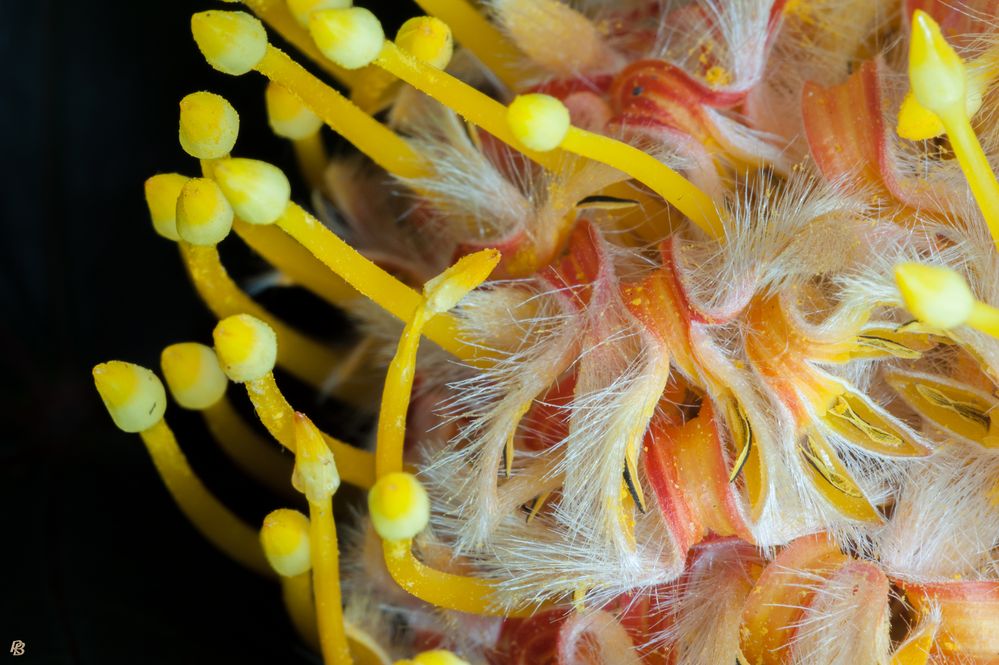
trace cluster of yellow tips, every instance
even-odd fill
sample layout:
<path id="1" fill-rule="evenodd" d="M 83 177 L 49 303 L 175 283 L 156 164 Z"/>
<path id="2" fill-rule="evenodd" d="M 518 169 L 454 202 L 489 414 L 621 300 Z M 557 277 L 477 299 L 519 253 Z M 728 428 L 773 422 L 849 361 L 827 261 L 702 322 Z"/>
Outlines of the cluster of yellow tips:
<path id="1" fill-rule="evenodd" d="M 910 95 L 900 112 L 899 133 L 910 138 L 929 138 L 937 133 L 937 127 L 946 132 L 952 147 L 998 250 L 999 246 L 999 185 L 971 124 L 971 117 L 980 105 L 983 82 L 970 74 L 966 65 L 942 35 L 939 25 L 923 10 L 913 13 L 909 60 Z M 906 307 L 920 320 L 943 331 L 965 324 L 999 338 L 999 310 L 975 299 L 966 281 L 951 269 L 915 264 L 901 264 L 896 267 L 895 276 Z"/>

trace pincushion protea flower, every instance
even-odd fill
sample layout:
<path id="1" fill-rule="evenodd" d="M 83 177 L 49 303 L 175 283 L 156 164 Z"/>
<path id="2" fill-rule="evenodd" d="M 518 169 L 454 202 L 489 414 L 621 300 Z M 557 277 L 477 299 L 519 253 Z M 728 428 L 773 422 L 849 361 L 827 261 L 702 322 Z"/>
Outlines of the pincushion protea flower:
<path id="1" fill-rule="evenodd" d="M 340 0 L 245 0 L 247 12 L 210 10 L 192 17 L 193 38 L 211 66 L 227 74 L 263 73 L 270 126 L 293 143 L 319 219 L 291 201 L 288 177 L 271 164 L 232 155 L 240 118 L 224 97 L 199 91 L 181 101 L 180 143 L 200 163 L 201 177 L 159 173 L 146 182 L 154 230 L 177 243 L 196 289 L 219 319 L 211 347 L 191 342 L 166 348 L 161 369 L 178 405 L 200 411 L 218 442 L 246 472 L 309 513 L 278 507 L 258 529 L 235 517 L 194 477 L 164 420 L 167 392 L 152 371 L 116 360 L 94 368 L 96 387 L 119 428 L 140 434 L 176 503 L 211 542 L 249 569 L 280 578 L 290 619 L 328 663 L 493 663 L 846 664 L 999 663 L 999 309 L 999 188 L 989 161 L 997 145 L 998 9 L 993 1 L 925 2 L 493 0 L 479 8 L 460 0 L 418 0 L 429 16 L 410 20 L 390 42 L 373 13 Z M 233 231 L 290 281 L 350 315 L 362 339 L 347 351 L 326 347 L 259 305 L 228 276 L 216 247 Z M 273 369 L 378 416 L 374 449 L 337 440 L 287 403 Z M 341 481 L 369 492 L 342 554 L 331 506 Z M 229 381 L 243 384 L 262 423 L 295 463 L 254 432 L 226 399 Z M 268 42 L 269 26 L 337 84 L 327 85 Z M 356 146 L 358 155 L 328 159 L 319 132 L 324 124 Z"/>

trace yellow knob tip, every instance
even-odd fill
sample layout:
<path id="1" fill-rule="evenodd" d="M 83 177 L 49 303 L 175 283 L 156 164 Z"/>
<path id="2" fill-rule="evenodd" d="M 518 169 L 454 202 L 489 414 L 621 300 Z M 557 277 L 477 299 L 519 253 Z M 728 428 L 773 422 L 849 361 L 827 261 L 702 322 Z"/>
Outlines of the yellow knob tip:
<path id="1" fill-rule="evenodd" d="M 292 509 L 278 509 L 270 513 L 265 517 L 260 533 L 260 540 L 265 556 L 273 569 L 281 576 L 292 577 L 305 573 L 311 569 L 310 532 L 310 523 L 308 518 L 300 512 Z"/>
<path id="2" fill-rule="evenodd" d="M 323 124 L 323 120 L 310 109 L 293 93 L 284 86 L 272 82 L 266 87 L 265 100 L 269 124 L 276 135 L 293 140 L 303 139 L 313 135 L 320 130 Z"/>
<path id="3" fill-rule="evenodd" d="M 208 160 L 221 158 L 229 154 L 234 146 L 239 132 L 239 116 L 231 104 L 224 98 L 213 93 L 202 91 L 187 95 L 180 102 L 179 138 L 182 148 L 190 155 L 198 159 Z"/>
<path id="4" fill-rule="evenodd" d="M 278 220 L 284 212 L 290 202 L 290 184 L 287 177 L 278 167 L 263 161 L 241 158 L 233 158 L 218 162 L 214 167 L 213 176 L 238 217 L 247 223 L 256 224 L 271 224 Z"/>
<path id="5" fill-rule="evenodd" d="M 395 42 L 397 46 L 422 61 L 442 71 L 449 63 L 453 54 L 453 40 L 451 31 L 447 24 L 435 17 L 424 17 L 412 17 L 402 25 L 396 36 Z"/>
<path id="6" fill-rule="evenodd" d="M 225 318 L 218 323 L 213 332 L 213 337 L 216 353 L 224 373 L 234 382 L 241 383 L 260 379 L 272 371 L 276 363 L 277 341 L 275 333 L 266 323 L 248 314 L 240 314 Z"/>
<path id="7" fill-rule="evenodd" d="M 501 259 L 500 251 L 489 248 L 464 256 L 443 272 L 425 283 L 423 291 L 428 310 L 436 314 L 450 310 L 467 294 L 485 281 Z"/>
<path id="8" fill-rule="evenodd" d="M 970 315 L 975 304 L 975 300 L 967 284 L 959 274 L 950 269 L 916 263 L 902 263 L 895 266 L 895 279 L 907 309 L 920 320 L 936 328 L 947 329 L 964 324 Z"/>
<path id="9" fill-rule="evenodd" d="M 319 431 L 306 415 L 296 412 L 293 423 L 295 438 L 295 463 L 292 479 L 293 486 L 305 495 L 310 503 L 319 504 L 329 500 L 337 490 L 341 481 L 333 455 Z"/>
<path id="10" fill-rule="evenodd" d="M 938 115 L 943 115 L 949 112 L 963 112 L 966 104 L 966 74 L 963 62 L 943 36 L 938 25 L 930 15 L 920 9 L 913 14 L 909 56 L 909 75 L 913 94 L 920 105 Z"/>
<path id="11" fill-rule="evenodd" d="M 560 100 L 548 95 L 537 93 L 518 95 L 507 109 L 507 122 L 516 139 L 525 146 L 531 149 L 544 152 L 557 148 L 563 141 L 570 128 L 570 117 L 568 109 Z"/>
<path id="12" fill-rule="evenodd" d="M 95 365 L 92 372 L 95 386 L 115 424 L 125 432 L 141 432 L 150 428 L 162 419 L 166 408 L 166 397 L 163 385 L 153 372 L 141 366 L 121 361 L 111 361 Z"/>
<path id="13" fill-rule="evenodd" d="M 412 659 L 413 665 L 470 665 L 467 661 L 459 657 L 451 651 L 439 649 L 439 650 L 426 651 L 419 654 Z"/>
<path id="14" fill-rule="evenodd" d="M 161 352 L 161 367 L 168 388 L 175 401 L 185 409 L 200 410 L 210 407 L 221 399 L 225 393 L 228 384 L 228 380 L 221 368 L 214 351 L 208 346 L 192 342 L 169 345 Z"/>
<path id="15" fill-rule="evenodd" d="M 350 70 L 362 68 L 375 60 L 383 48 L 385 39 L 383 29 L 379 21 L 369 10 L 357 6 L 347 8 L 323 10 L 312 14 L 309 23 L 309 30 L 316 45 L 324 56 L 340 66 Z"/>
<path id="16" fill-rule="evenodd" d="M 411 474 L 404 472 L 394 472 L 381 477 L 369 491 L 368 500 L 369 513 L 374 529 L 382 539 L 392 541 L 409 539 L 421 532 L 429 524 L 430 510 L 429 499 L 421 483 Z"/>
<path id="17" fill-rule="evenodd" d="M 307 28 L 312 14 L 315 12 L 327 9 L 337 9 L 348 8 L 352 6 L 352 0 L 287 0 L 287 4 L 290 11 L 298 23 L 303 27 Z"/>
<path id="18" fill-rule="evenodd" d="M 144 186 L 146 202 L 155 231 L 163 237 L 173 241 L 179 241 L 180 237 L 177 231 L 176 217 L 177 203 L 181 190 L 190 178 L 174 173 L 155 175 L 147 179 Z"/>
<path id="19" fill-rule="evenodd" d="M 252 70 L 264 57 L 267 47 L 267 34 L 261 22 L 249 14 L 239 11 L 208 10 L 194 14 L 191 20 L 192 33 L 199 49 L 211 67 L 221 72 L 232 75 L 242 75 Z"/>
<path id="20" fill-rule="evenodd" d="M 228 235 L 232 227 L 234 213 L 231 205 L 216 182 L 206 178 L 193 178 L 184 183 L 177 201 L 176 216 L 177 231 L 181 239 L 193 245 L 206 246 L 216 245 Z"/>

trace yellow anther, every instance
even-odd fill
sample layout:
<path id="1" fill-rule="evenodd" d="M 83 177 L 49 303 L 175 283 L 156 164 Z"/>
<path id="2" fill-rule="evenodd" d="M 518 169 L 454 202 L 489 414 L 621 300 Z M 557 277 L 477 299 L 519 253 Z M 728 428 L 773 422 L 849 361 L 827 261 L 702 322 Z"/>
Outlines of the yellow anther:
<path id="1" fill-rule="evenodd" d="M 414 657 L 411 662 L 415 665 L 470 665 L 467 661 L 459 657 L 452 652 L 447 650 L 433 650 L 423 652 Z"/>
<path id="2" fill-rule="evenodd" d="M 208 92 L 203 91 L 189 94 L 180 101 L 179 139 L 182 148 L 193 157 L 204 160 L 219 159 L 230 153 L 236 141 L 239 130 L 239 117 L 236 111 L 224 97 Z"/>
<path id="3" fill-rule="evenodd" d="M 288 7 L 292 14 L 301 26 L 308 27 L 311 16 L 314 12 L 330 9 L 340 9 L 352 7 L 352 0 L 287 0 Z"/>
<path id="4" fill-rule="evenodd" d="M 267 87 L 265 97 L 268 120 L 271 127 L 276 135 L 293 140 L 300 140 L 316 134 L 323 125 L 323 120 L 304 104 L 296 95 L 280 84 L 271 82 Z"/>
<path id="5" fill-rule="evenodd" d="M 286 176 L 278 167 L 259 160 L 236 158 L 222 161 L 215 166 L 213 176 L 239 218 L 251 224 L 272 224 L 285 212 L 290 200 L 290 184 Z"/>
<path id="6" fill-rule="evenodd" d="M 173 241 L 179 241 L 180 237 L 177 231 L 176 218 L 177 202 L 182 188 L 189 178 L 175 173 L 153 175 L 145 181 L 145 197 L 155 231 L 163 237 Z"/>
<path id="7" fill-rule="evenodd" d="M 507 121 L 516 139 L 529 148 L 543 152 L 557 148 L 565 138 L 570 128 L 570 112 L 560 100 L 545 94 L 532 93 L 516 97 L 508 108 Z"/>
<path id="8" fill-rule="evenodd" d="M 191 21 L 192 33 L 199 49 L 207 61 L 213 68 L 226 74 L 241 75 L 251 71 L 266 53 L 267 43 L 266 31 L 260 21 L 245 12 L 210 10 L 193 14 Z"/>
<path id="9" fill-rule="evenodd" d="M 161 367 L 168 387 L 175 401 L 185 409 L 202 410 L 216 404 L 224 395 L 229 382 L 221 368 L 215 353 L 211 348 L 199 343 L 188 342 L 170 345 L 164 349 L 161 355 Z"/>
<path id="10" fill-rule="evenodd" d="M 423 288 L 427 311 L 433 315 L 445 312 L 456 306 L 460 300 L 486 280 L 501 259 L 500 252 L 494 249 L 485 249 L 463 257 L 438 275 L 426 282 Z"/>
<path id="11" fill-rule="evenodd" d="M 369 10 L 358 7 L 326 10 L 311 14 L 309 30 L 319 50 L 333 62 L 349 70 L 361 68 L 371 63 L 380 53 L 386 40 L 380 22 Z"/>
<path id="12" fill-rule="evenodd" d="M 264 519 L 260 534 L 260 540 L 266 558 L 275 571 L 283 577 L 293 577 L 308 572 L 312 567 L 309 534 L 310 526 L 309 519 L 299 511 L 290 509 L 278 509 L 268 514 Z"/>
<path id="13" fill-rule="evenodd" d="M 937 115 L 949 138 L 955 154 L 997 247 L 999 250 L 999 185 L 971 124 L 967 106 L 967 72 L 962 60 L 946 41 L 935 21 L 923 11 L 918 10 L 913 14 L 909 59 L 909 75 L 913 94 L 921 106 Z"/>
<path id="14" fill-rule="evenodd" d="M 915 263 L 900 263 L 895 268 L 895 278 L 907 309 L 920 320 L 940 329 L 949 329 L 966 323 L 975 304 L 974 298 L 967 284 L 959 274 L 950 269 Z"/>
<path id="15" fill-rule="evenodd" d="M 295 464 L 292 480 L 293 487 L 305 495 L 310 503 L 317 504 L 328 502 L 335 493 L 341 482 L 333 454 L 325 442 L 320 432 L 306 415 L 296 412 L 294 418 L 295 454 Z"/>
<path id="16" fill-rule="evenodd" d="M 269 374 L 275 366 L 277 351 L 277 343 L 276 336 L 272 328 L 255 317 L 245 314 L 238 314 L 224 319 L 217 324 L 213 332 L 213 339 L 221 366 L 230 380 L 239 383 L 257 380 Z"/>
<path id="17" fill-rule="evenodd" d="M 562 102 L 550 96 L 535 93 L 517 97 L 507 110 L 506 120 L 510 131 L 524 147 L 542 152 L 559 148 L 571 153 L 606 164 L 641 182 L 688 217 L 706 234 L 718 240 L 724 240 L 724 229 L 716 207 L 710 197 L 678 173 L 649 154 L 623 142 L 571 126 L 568 111 Z"/>
<path id="18" fill-rule="evenodd" d="M 965 68 L 960 58 L 942 35 L 939 26 L 928 14 L 921 10 L 917 10 L 912 17 L 912 31 L 909 56 L 909 74 L 913 93 L 921 106 L 941 116 L 956 109 L 963 113 L 966 104 L 965 91 Z"/>
<path id="19" fill-rule="evenodd" d="M 163 384 L 152 371 L 137 365 L 121 361 L 111 361 L 95 366 L 92 372 L 96 388 L 115 424 L 125 432 L 142 432 L 151 428 L 162 419 L 166 408 L 166 396 Z"/>
<path id="20" fill-rule="evenodd" d="M 415 17 L 406 21 L 397 32 L 395 43 L 401 48 L 421 60 L 438 69 L 444 69 L 450 61 L 453 53 L 453 41 L 450 29 L 443 21 L 432 17 Z"/>
<path id="21" fill-rule="evenodd" d="M 193 178 L 183 185 L 177 202 L 176 215 L 177 231 L 181 239 L 193 245 L 204 246 L 213 246 L 222 241 L 231 230 L 233 221 L 233 209 L 220 187 L 214 181 L 204 178 Z"/>
<path id="22" fill-rule="evenodd" d="M 410 539 L 422 531 L 429 524 L 430 510 L 429 499 L 421 483 L 411 474 L 404 472 L 394 472 L 386 475 L 378 479 L 368 494 L 368 504 L 371 520 L 376 532 L 383 540 L 394 541 Z"/>

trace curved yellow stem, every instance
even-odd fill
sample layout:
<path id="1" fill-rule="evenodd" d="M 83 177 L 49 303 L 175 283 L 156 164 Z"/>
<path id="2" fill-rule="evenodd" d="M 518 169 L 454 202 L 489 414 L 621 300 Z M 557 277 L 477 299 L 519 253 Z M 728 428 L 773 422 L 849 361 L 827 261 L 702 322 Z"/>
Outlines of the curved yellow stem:
<path id="1" fill-rule="evenodd" d="M 312 189 L 321 189 L 323 185 L 325 169 L 328 162 L 328 158 L 320 131 L 308 136 L 293 141 L 293 146 L 300 169 L 305 180 Z"/>
<path id="2" fill-rule="evenodd" d="M 330 127 L 388 172 L 401 177 L 410 178 L 426 177 L 433 173 L 433 167 L 402 138 L 367 114 L 343 96 L 312 75 L 279 49 L 268 45 L 265 57 L 254 68 L 272 81 L 281 84 L 292 92 Z"/>
<path id="3" fill-rule="evenodd" d="M 140 433 L 142 439 L 165 485 L 180 509 L 202 535 L 218 549 L 245 567 L 259 574 L 269 577 L 276 576 L 265 558 L 256 531 L 243 522 L 218 501 L 205 487 L 191 469 L 172 432 L 163 419 Z"/>
<path id="4" fill-rule="evenodd" d="M 248 425 L 235 409 L 227 397 L 221 399 L 201 412 L 207 426 L 221 448 L 236 465 L 256 481 L 276 494 L 286 497 L 298 496 L 293 492 L 290 482 L 293 463 L 292 459 L 283 455 Z"/>
<path id="5" fill-rule="evenodd" d="M 344 629 L 341 593 L 339 577 L 339 556 L 337 536 L 334 521 L 331 501 L 320 504 L 310 502 L 310 538 L 313 566 L 313 586 L 318 622 L 319 639 L 324 660 L 327 664 L 349 665 L 353 662 Z"/>
<path id="6" fill-rule="evenodd" d="M 276 440 L 289 450 L 295 452 L 295 438 L 293 426 L 294 411 L 282 394 L 275 381 L 272 373 L 268 373 L 265 377 L 246 383 L 246 390 L 260 420 Z M 374 457 L 370 452 L 356 448 L 322 432 L 323 438 L 332 452 L 343 481 L 360 488 L 369 489 L 374 481 Z"/>
<path id="7" fill-rule="evenodd" d="M 415 363 L 421 333 L 426 320 L 425 307 L 421 306 L 415 312 L 412 319 L 405 326 L 398 349 L 388 369 L 384 386 L 377 427 L 377 444 L 375 456 L 376 477 L 403 470 L 403 457 L 407 416 L 414 377 Z"/>
<path id="8" fill-rule="evenodd" d="M 339 360 L 339 356 L 326 346 L 307 337 L 265 310 L 239 289 L 229 276 L 221 262 L 217 248 L 213 246 L 195 246 L 180 241 L 179 246 L 184 264 L 198 293 L 214 315 L 221 319 L 236 314 L 250 314 L 264 321 L 274 329 L 279 341 L 278 350 L 278 363 L 292 375 L 314 387 L 321 387 Z"/>
<path id="9" fill-rule="evenodd" d="M 287 613 L 294 629 L 301 639 L 311 648 L 318 651 L 320 648 L 312 586 L 312 575 L 310 571 L 289 577 L 281 577 L 282 596 Z"/>

